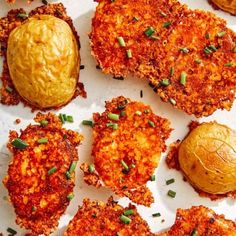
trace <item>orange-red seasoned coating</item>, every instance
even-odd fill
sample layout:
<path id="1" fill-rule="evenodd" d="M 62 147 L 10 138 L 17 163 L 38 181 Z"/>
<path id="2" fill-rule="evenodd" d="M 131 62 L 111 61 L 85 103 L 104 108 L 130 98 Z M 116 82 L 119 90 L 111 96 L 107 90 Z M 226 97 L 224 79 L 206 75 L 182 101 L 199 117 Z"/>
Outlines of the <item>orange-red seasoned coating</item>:
<path id="1" fill-rule="evenodd" d="M 236 84 L 236 37 L 235 33 L 226 27 L 226 22 L 213 14 L 198 10 L 190 10 L 184 5 L 175 0 L 162 0 L 158 1 L 150 0 L 127 1 L 127 0 L 116 1 L 112 2 L 108 0 L 98 0 L 99 4 L 96 10 L 92 23 L 92 31 L 90 35 L 92 52 L 104 73 L 119 76 L 126 76 L 132 73 L 135 77 L 148 79 L 151 85 L 164 102 L 171 102 L 173 106 L 197 117 L 210 115 L 217 109 L 230 109 L 233 103 Z M 155 32 L 149 36 L 144 33 L 151 26 Z M 126 46 L 119 45 L 118 37 L 123 37 Z M 131 50 L 132 54 L 131 58 L 127 58 L 127 50 Z M 186 80 L 181 82 L 181 74 L 186 74 Z"/>
<path id="2" fill-rule="evenodd" d="M 7 105 L 17 105 L 21 101 L 28 106 L 32 107 L 33 110 L 38 108 L 33 106 L 19 96 L 19 95 L 15 89 L 10 76 L 8 67 L 6 59 L 7 43 L 9 35 L 13 29 L 22 24 L 28 18 L 23 18 L 18 16 L 19 13 L 26 14 L 25 9 L 15 9 L 8 12 L 7 16 L 0 19 L 0 44 L 1 46 L 0 53 L 4 58 L 3 66 L 3 70 L 1 78 L 3 85 L 1 89 L 1 103 Z M 71 18 L 67 14 L 65 7 L 60 3 L 56 4 L 50 4 L 38 7 L 28 13 L 29 17 L 39 14 L 42 15 L 50 15 L 54 16 L 63 20 L 70 26 L 80 49 L 79 37 L 75 29 Z M 84 91 L 83 84 L 78 82 L 76 90 L 74 94 L 73 99 L 79 95 L 86 97 L 86 92 Z M 54 108 L 60 108 L 59 106 Z M 10 93 L 8 88 L 10 88 Z"/>
<path id="3" fill-rule="evenodd" d="M 13 154 L 13 159 L 9 165 L 8 174 L 3 181 L 9 193 L 10 199 L 14 207 L 17 216 L 16 223 L 25 228 L 30 230 L 34 234 L 40 234 L 49 235 L 55 228 L 58 224 L 59 219 L 66 209 L 69 204 L 68 195 L 73 192 L 73 188 L 75 184 L 75 175 L 73 171 L 68 179 L 65 174 L 69 169 L 73 161 L 78 161 L 77 147 L 82 140 L 82 136 L 71 130 L 67 130 L 62 127 L 60 119 L 54 115 L 50 113 L 46 115 L 38 113 L 35 119 L 36 123 L 46 119 L 49 124 L 41 125 L 30 125 L 18 135 L 16 131 L 11 131 L 8 147 Z M 18 149 L 11 142 L 18 137 L 29 145 L 24 149 Z M 39 143 L 41 138 L 46 139 L 47 142 Z"/>
<path id="4" fill-rule="evenodd" d="M 92 201 L 88 199 L 84 200 L 82 205 L 75 216 L 71 221 L 64 235 L 65 236 L 73 236 L 77 235 L 90 236 L 104 236 L 102 235 L 111 236 L 125 236 L 129 235 L 138 236 L 152 236 L 154 235 L 150 230 L 148 225 L 141 217 L 138 213 L 135 206 L 130 204 L 128 207 L 124 208 L 115 202 L 110 198 L 106 204 L 102 202 Z M 133 214 L 126 216 L 132 220 L 129 224 L 126 224 L 120 220 L 120 216 L 127 210 L 132 210 Z"/>
<path id="5" fill-rule="evenodd" d="M 234 221 L 225 219 L 224 215 L 218 215 L 212 210 L 206 207 L 202 206 L 195 206 L 189 209 L 177 209 L 176 219 L 174 225 L 163 235 L 170 236 L 196 235 L 199 236 L 210 236 L 214 235 L 225 236 L 236 236 L 236 224 Z"/>
<path id="6" fill-rule="evenodd" d="M 118 97 L 105 104 L 106 111 L 101 114 L 97 113 L 94 114 L 93 141 L 92 155 L 94 156 L 94 161 L 96 172 L 89 176 L 88 167 L 84 166 L 82 168 L 85 173 L 86 183 L 98 186 L 99 179 L 96 177 L 96 173 L 104 184 L 111 189 L 117 194 L 121 196 L 126 196 L 137 203 L 149 206 L 154 201 L 151 193 L 145 185 L 152 175 L 159 162 L 161 152 L 166 150 L 165 140 L 169 137 L 171 130 L 169 121 L 154 114 L 150 107 L 140 102 L 136 102 L 123 97 Z M 109 116 L 112 114 L 118 116 L 118 120 L 113 120 Z"/>

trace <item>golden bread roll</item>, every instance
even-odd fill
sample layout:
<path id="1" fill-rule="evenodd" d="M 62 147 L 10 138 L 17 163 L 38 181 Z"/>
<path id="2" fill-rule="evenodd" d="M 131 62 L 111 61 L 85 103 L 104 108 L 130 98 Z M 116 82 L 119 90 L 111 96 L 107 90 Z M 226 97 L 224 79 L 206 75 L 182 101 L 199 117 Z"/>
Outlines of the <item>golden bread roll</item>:
<path id="1" fill-rule="evenodd" d="M 190 133 L 181 144 L 179 150 L 179 155 L 178 155 L 180 166 L 187 179 L 198 189 L 211 194 L 224 194 L 236 190 L 236 132 L 226 126 L 213 122 L 211 123 L 204 123 L 198 126 L 193 130 Z"/>
<path id="2" fill-rule="evenodd" d="M 65 21 L 50 15 L 37 15 L 30 18 L 24 23 L 16 28 L 11 32 L 8 40 L 7 55 L 7 61 L 11 77 L 15 87 L 21 97 L 34 106 L 41 109 L 57 107 L 61 106 L 69 102 L 72 98 L 75 92 L 79 73 L 79 65 L 80 61 L 78 45 L 70 27 Z"/>
<path id="3" fill-rule="evenodd" d="M 236 15 L 236 0 L 211 0 L 213 4 L 214 4 L 223 10 L 235 15 Z"/>

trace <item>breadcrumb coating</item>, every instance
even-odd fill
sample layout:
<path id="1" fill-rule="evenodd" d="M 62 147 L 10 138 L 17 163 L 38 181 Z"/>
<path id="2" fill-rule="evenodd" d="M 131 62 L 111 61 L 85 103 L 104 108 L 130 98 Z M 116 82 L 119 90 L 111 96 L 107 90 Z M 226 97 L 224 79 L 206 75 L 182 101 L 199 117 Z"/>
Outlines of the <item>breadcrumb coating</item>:
<path id="1" fill-rule="evenodd" d="M 223 109 L 230 110 L 233 102 L 236 86 L 236 34 L 231 30 L 227 28 L 225 20 L 217 17 L 212 13 L 199 10 L 190 10 L 184 5 L 175 0 L 140 0 L 136 1 L 132 0 L 111 1 L 107 0 L 98 0 L 98 5 L 92 23 L 92 31 L 90 35 L 92 52 L 99 65 L 104 73 L 116 76 L 126 76 L 131 74 L 138 78 L 147 79 L 154 90 L 160 96 L 163 101 L 171 103 L 174 107 L 182 110 L 189 114 L 193 114 L 197 117 L 208 116 L 218 109 Z M 124 45 L 119 42 L 119 37 L 123 37 Z M 128 56 L 127 50 L 131 51 L 132 57 Z"/>
<path id="2" fill-rule="evenodd" d="M 74 172 L 70 173 L 70 179 L 65 174 L 70 168 L 73 162 L 76 163 L 78 159 L 77 147 L 83 138 L 81 135 L 71 130 L 64 129 L 59 118 L 51 113 L 46 114 L 38 113 L 35 119 L 36 122 L 44 121 L 45 125 L 29 125 L 26 129 L 21 131 L 20 135 L 15 131 L 10 131 L 8 147 L 13 154 L 13 158 L 9 166 L 8 173 L 3 182 L 9 193 L 10 199 L 15 209 L 16 217 L 16 223 L 25 228 L 30 230 L 33 235 L 43 234 L 48 235 L 57 227 L 59 218 L 65 211 L 69 203 L 68 195 L 73 192 L 75 181 L 75 176 Z M 29 145 L 23 149 L 16 148 L 12 142 L 18 137 Z"/>
<path id="3" fill-rule="evenodd" d="M 146 186 L 146 184 L 154 173 L 155 169 L 158 165 L 161 153 L 166 150 L 165 142 L 171 131 L 170 125 L 169 121 L 154 114 L 150 107 L 140 102 L 135 102 L 121 96 L 113 99 L 105 104 L 106 110 L 102 114 L 94 113 L 93 142 L 92 155 L 94 158 L 94 163 L 96 172 L 90 173 L 87 164 L 82 165 L 81 168 L 85 174 L 85 181 L 89 184 L 99 187 L 103 184 L 111 189 L 120 196 L 126 196 L 136 203 L 148 206 L 153 202 L 153 197 L 151 192 Z M 110 118 L 111 114 L 120 117 L 115 121 Z"/>
<path id="4" fill-rule="evenodd" d="M 125 208 L 119 205 L 110 198 L 106 204 L 102 202 L 94 201 L 87 199 L 84 200 L 82 205 L 75 216 L 70 222 L 64 236 L 72 236 L 76 235 L 91 236 L 104 236 L 102 235 L 111 236 L 125 236 L 129 235 L 138 236 L 150 236 L 154 235 L 150 230 L 148 225 L 141 217 L 138 213 L 136 207 L 131 204 Z M 124 214 L 126 210 L 131 210 L 132 214 L 126 216 L 132 221 L 128 224 L 126 224 L 120 220 L 120 216 Z"/>

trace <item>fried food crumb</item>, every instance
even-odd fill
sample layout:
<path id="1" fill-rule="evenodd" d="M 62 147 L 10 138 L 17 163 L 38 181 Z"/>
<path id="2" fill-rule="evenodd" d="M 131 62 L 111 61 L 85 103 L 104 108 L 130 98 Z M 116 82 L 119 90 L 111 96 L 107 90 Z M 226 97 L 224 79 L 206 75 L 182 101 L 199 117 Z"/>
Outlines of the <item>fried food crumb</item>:
<path id="1" fill-rule="evenodd" d="M 15 124 L 19 124 L 21 121 L 18 117 L 15 121 Z"/>

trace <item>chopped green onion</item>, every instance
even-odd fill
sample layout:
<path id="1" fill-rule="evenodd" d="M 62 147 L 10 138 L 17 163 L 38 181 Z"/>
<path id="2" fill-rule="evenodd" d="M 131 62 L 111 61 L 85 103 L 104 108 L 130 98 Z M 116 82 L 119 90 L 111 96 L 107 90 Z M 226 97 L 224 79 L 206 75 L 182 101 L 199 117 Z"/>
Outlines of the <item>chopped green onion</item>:
<path id="1" fill-rule="evenodd" d="M 210 38 L 210 34 L 208 33 L 206 33 L 205 36 L 206 39 L 209 39 Z"/>
<path id="2" fill-rule="evenodd" d="M 141 111 L 137 111 L 136 110 L 135 115 L 141 116 L 142 114 L 142 112 Z"/>
<path id="3" fill-rule="evenodd" d="M 235 46 L 232 51 L 234 52 L 232 53 L 236 53 L 236 46 Z"/>
<path id="4" fill-rule="evenodd" d="M 163 12 L 160 12 L 160 16 L 165 17 L 168 15 Z"/>
<path id="5" fill-rule="evenodd" d="M 10 87 L 8 86 L 7 85 L 6 90 L 8 93 L 12 93 L 13 91 L 14 90 Z"/>
<path id="6" fill-rule="evenodd" d="M 41 138 L 40 140 L 39 138 L 37 142 L 40 144 L 43 144 L 48 142 L 48 138 Z"/>
<path id="7" fill-rule="evenodd" d="M 159 212 L 157 213 L 152 214 L 153 217 L 160 217 L 161 215 Z"/>
<path id="8" fill-rule="evenodd" d="M 68 170 L 67 172 L 66 170 L 65 175 L 67 178 L 67 179 L 71 179 L 71 176 Z"/>
<path id="9" fill-rule="evenodd" d="M 175 106 L 176 104 L 176 103 L 175 99 L 171 98 L 170 97 L 169 101 L 171 104 Z"/>
<path id="10" fill-rule="evenodd" d="M 17 233 L 18 232 L 13 229 L 9 227 L 7 228 L 7 232 L 11 234 L 12 235 L 16 235 Z"/>
<path id="11" fill-rule="evenodd" d="M 215 53 L 217 50 L 217 48 L 213 45 L 209 45 L 209 49 L 213 50 Z"/>
<path id="12" fill-rule="evenodd" d="M 153 40 L 160 40 L 160 37 L 153 35 L 149 37 Z"/>
<path id="13" fill-rule="evenodd" d="M 63 136 L 63 140 L 66 140 L 68 138 L 66 134 L 64 135 Z"/>
<path id="14" fill-rule="evenodd" d="M 180 84 L 185 86 L 186 84 L 187 74 L 184 72 L 182 72 L 180 78 Z"/>
<path id="15" fill-rule="evenodd" d="M 198 59 L 196 59 L 195 62 L 197 64 L 201 64 L 202 62 L 202 60 Z"/>
<path id="16" fill-rule="evenodd" d="M 224 66 L 229 67 L 233 66 L 235 64 L 233 62 L 229 62 L 225 64 L 224 65 Z"/>
<path id="17" fill-rule="evenodd" d="M 32 212 L 33 212 L 37 211 L 37 207 L 35 206 L 32 207 Z"/>
<path id="18" fill-rule="evenodd" d="M 171 22 L 167 21 L 169 22 L 164 22 L 163 24 L 163 28 L 166 28 L 170 26 L 171 24 Z"/>
<path id="19" fill-rule="evenodd" d="M 75 170 L 77 165 L 77 161 L 72 161 L 71 166 L 70 164 L 69 171 L 68 171 L 71 175 Z"/>
<path id="20" fill-rule="evenodd" d="M 83 119 L 82 124 L 85 125 L 93 127 L 94 125 L 93 121 L 89 120 L 84 120 Z"/>
<path id="21" fill-rule="evenodd" d="M 135 165 L 133 164 L 131 164 L 131 168 L 135 168 Z"/>
<path id="22" fill-rule="evenodd" d="M 139 18 L 135 16 L 133 17 L 133 21 L 137 21 L 135 22 L 139 21 Z"/>
<path id="23" fill-rule="evenodd" d="M 72 192 L 67 195 L 67 198 L 70 202 L 74 197 L 74 193 Z"/>
<path id="24" fill-rule="evenodd" d="M 66 122 L 65 118 L 65 114 L 59 114 L 59 117 L 63 125 L 64 123 L 65 125 L 65 120 Z"/>
<path id="25" fill-rule="evenodd" d="M 171 178 L 173 179 L 166 180 L 166 185 L 169 185 L 175 182 L 175 179 Z"/>
<path id="26" fill-rule="evenodd" d="M 208 55 L 212 53 L 212 51 L 207 47 L 204 48 L 204 53 Z"/>
<path id="27" fill-rule="evenodd" d="M 162 79 L 160 82 L 161 85 L 164 86 L 168 86 L 170 84 L 169 79 Z"/>
<path id="28" fill-rule="evenodd" d="M 121 111 L 120 114 L 121 118 L 122 117 L 126 116 L 126 111 Z"/>
<path id="29" fill-rule="evenodd" d="M 126 171 L 130 170 L 129 169 L 128 165 L 124 162 L 126 161 L 121 160 L 121 164 Z"/>
<path id="30" fill-rule="evenodd" d="M 125 210 L 123 214 L 123 215 L 128 216 L 129 215 L 133 215 L 134 214 L 134 210 L 132 209 L 127 209 L 129 210 Z"/>
<path id="31" fill-rule="evenodd" d="M 153 121 L 149 120 L 148 119 L 148 123 L 151 127 L 155 127 L 155 125 Z"/>
<path id="32" fill-rule="evenodd" d="M 176 194 L 176 192 L 175 191 L 169 190 L 167 193 L 168 196 L 172 198 L 175 198 Z"/>
<path id="33" fill-rule="evenodd" d="M 156 177 L 155 179 L 155 175 L 152 175 L 150 178 L 151 181 L 155 181 Z"/>
<path id="34" fill-rule="evenodd" d="M 48 4 L 47 0 L 42 0 L 42 2 L 44 5 L 48 5 Z"/>
<path id="35" fill-rule="evenodd" d="M 127 58 L 130 58 L 128 59 L 132 58 L 132 53 L 131 49 L 128 49 L 126 52 Z"/>
<path id="36" fill-rule="evenodd" d="M 184 48 L 180 48 L 180 51 L 186 54 L 189 52 L 189 49 L 185 47 Z"/>
<path id="37" fill-rule="evenodd" d="M 90 164 L 88 168 L 90 173 L 93 173 L 95 170 L 94 164 Z"/>
<path id="38" fill-rule="evenodd" d="M 150 28 L 147 28 L 144 32 L 145 35 L 149 37 L 153 35 L 155 32 L 155 31 L 153 27 L 148 27 Z"/>
<path id="39" fill-rule="evenodd" d="M 220 32 L 219 33 L 218 31 L 217 36 L 221 38 L 222 37 L 227 33 L 223 31 Z"/>
<path id="40" fill-rule="evenodd" d="M 67 116 L 67 121 L 71 123 L 73 123 L 74 122 L 73 117 L 74 116 Z"/>
<path id="41" fill-rule="evenodd" d="M 123 223 L 127 224 L 131 223 L 131 219 L 128 217 L 124 215 L 122 215 L 121 214 L 120 219 Z"/>
<path id="42" fill-rule="evenodd" d="M 117 39 L 121 47 L 125 47 L 126 45 L 125 41 L 124 41 L 123 37 L 119 36 L 121 37 L 117 37 Z"/>
<path id="43" fill-rule="evenodd" d="M 107 117 L 112 120 L 117 121 L 119 120 L 119 115 L 114 113 L 108 113 Z"/>
<path id="44" fill-rule="evenodd" d="M 118 129 L 118 124 L 114 123 L 108 123 L 105 125 L 109 128 L 113 128 L 111 129 L 116 130 Z"/>
<path id="45" fill-rule="evenodd" d="M 16 148 L 20 149 L 24 149 L 29 146 L 29 144 L 19 138 L 17 138 L 12 141 L 12 145 Z"/>
<path id="46" fill-rule="evenodd" d="M 150 113 L 150 110 L 149 109 L 145 109 L 144 112 L 146 114 Z"/>
<path id="47" fill-rule="evenodd" d="M 57 168 L 55 165 L 53 168 L 52 166 L 52 168 L 48 170 L 48 174 L 50 175 L 56 172 Z"/>
<path id="48" fill-rule="evenodd" d="M 46 126 L 48 123 L 48 121 L 46 120 L 42 120 L 39 122 L 41 126 Z"/>
<path id="49" fill-rule="evenodd" d="M 171 67 L 170 70 L 170 76 L 172 77 L 174 74 L 174 67 Z"/>
<path id="50" fill-rule="evenodd" d="M 24 13 L 19 13 L 18 12 L 17 17 L 24 19 L 28 18 L 28 14 Z"/>
<path id="51" fill-rule="evenodd" d="M 191 236 L 198 236 L 198 233 L 196 229 L 193 229 L 193 230 L 190 235 Z"/>
<path id="52" fill-rule="evenodd" d="M 118 232 L 117 231 L 116 236 L 120 236 L 122 235 Z"/>

